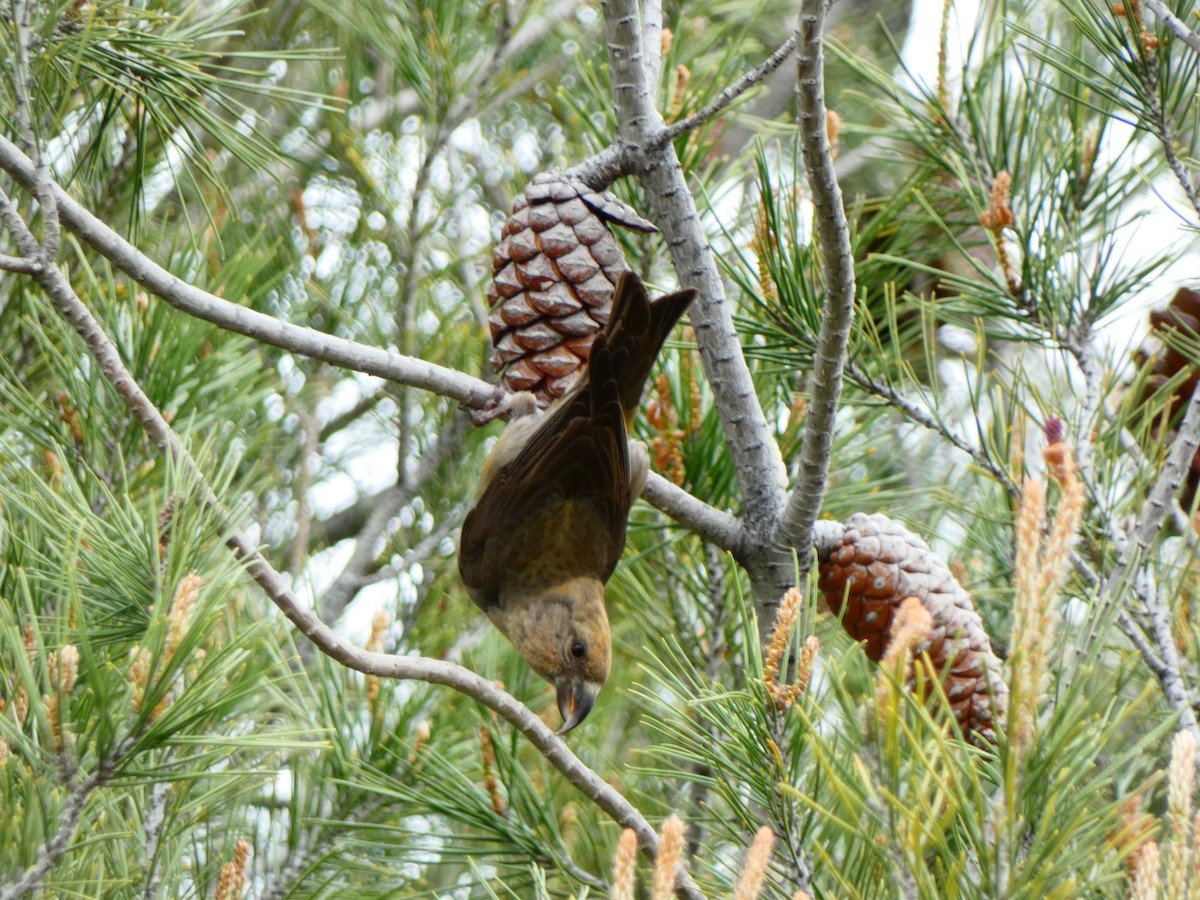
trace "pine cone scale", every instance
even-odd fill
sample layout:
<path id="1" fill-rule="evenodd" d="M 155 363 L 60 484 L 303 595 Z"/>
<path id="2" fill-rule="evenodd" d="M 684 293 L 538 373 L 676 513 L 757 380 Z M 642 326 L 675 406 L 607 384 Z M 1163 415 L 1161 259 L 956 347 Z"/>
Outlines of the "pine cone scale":
<path id="1" fill-rule="evenodd" d="M 515 202 L 512 215 L 503 226 L 492 257 L 493 278 L 486 291 L 491 311 L 488 319 L 493 345 L 492 363 L 509 389 L 534 391 L 543 407 L 566 392 L 587 360 L 596 335 L 606 326 L 610 315 L 612 295 L 618 276 L 629 269 L 608 223 L 612 222 L 641 231 L 653 231 L 655 227 L 611 194 L 592 191 L 586 184 L 553 171 L 536 175 Z"/>

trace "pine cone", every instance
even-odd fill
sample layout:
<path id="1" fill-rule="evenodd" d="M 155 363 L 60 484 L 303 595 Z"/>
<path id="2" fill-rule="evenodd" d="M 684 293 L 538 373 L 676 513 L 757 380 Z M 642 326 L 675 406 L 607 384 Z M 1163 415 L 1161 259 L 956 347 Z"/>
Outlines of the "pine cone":
<path id="1" fill-rule="evenodd" d="M 888 643 L 893 615 L 905 597 L 915 596 L 929 612 L 935 625 L 929 639 L 915 646 L 914 655 L 927 653 L 941 682 L 962 732 L 971 739 L 995 740 L 995 721 L 1003 721 L 1007 708 L 1008 690 L 985 628 L 968 595 L 955 580 L 946 563 L 919 538 L 886 516 L 856 514 L 846 521 L 843 536 L 819 566 L 819 586 L 830 610 L 841 615 L 842 625 L 854 639 L 865 642 L 866 655 L 878 662 Z"/>
<path id="2" fill-rule="evenodd" d="M 513 214 L 503 227 L 493 255 L 493 279 L 486 290 L 492 312 L 489 319 L 494 350 L 491 361 L 509 390 L 534 392 L 543 407 L 564 394 L 588 358 L 594 337 L 607 325 L 615 282 L 628 267 L 608 221 L 643 232 L 653 232 L 656 228 L 609 192 L 595 192 L 582 182 L 553 169 L 535 176 L 514 204 Z"/>
<path id="3" fill-rule="evenodd" d="M 1156 406 L 1147 406 L 1146 402 L 1181 372 L 1186 371 L 1186 377 L 1173 388 L 1168 404 L 1167 422 L 1171 425 L 1177 424 L 1180 416 L 1200 383 L 1200 368 L 1162 338 L 1171 331 L 1181 331 L 1194 340 L 1200 338 L 1200 293 L 1186 288 L 1179 288 L 1167 308 L 1150 312 L 1151 337 L 1160 345 L 1156 348 L 1144 347 L 1137 352 L 1136 359 L 1140 366 L 1150 360 L 1152 367 L 1141 395 L 1139 408 L 1153 410 Z M 1200 452 L 1194 456 L 1184 481 L 1179 503 L 1186 509 L 1190 508 L 1200 485 Z M 1150 434 L 1157 439 L 1162 435 L 1163 421 L 1160 411 L 1149 424 Z M 1168 444 L 1174 440 L 1176 432 L 1169 426 L 1164 438 Z"/>

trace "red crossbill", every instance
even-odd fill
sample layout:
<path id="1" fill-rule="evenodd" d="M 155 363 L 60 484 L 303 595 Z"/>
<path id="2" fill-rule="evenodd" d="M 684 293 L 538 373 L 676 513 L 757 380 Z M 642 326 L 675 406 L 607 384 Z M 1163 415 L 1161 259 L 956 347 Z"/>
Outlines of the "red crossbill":
<path id="1" fill-rule="evenodd" d="M 564 734 L 587 717 L 611 667 L 611 642 L 603 588 L 617 565 L 624 546 L 629 510 L 647 480 L 648 460 L 644 445 L 636 444 L 631 455 L 627 432 L 655 359 L 670 330 L 695 297 L 692 289 L 650 300 L 638 276 L 626 273 L 617 282 L 610 321 L 593 345 L 588 366 L 577 385 L 539 417 L 532 394 L 514 394 L 511 420 L 485 462 L 477 503 L 464 521 L 459 548 L 459 571 L 471 597 L 537 673 L 556 686 Z"/>

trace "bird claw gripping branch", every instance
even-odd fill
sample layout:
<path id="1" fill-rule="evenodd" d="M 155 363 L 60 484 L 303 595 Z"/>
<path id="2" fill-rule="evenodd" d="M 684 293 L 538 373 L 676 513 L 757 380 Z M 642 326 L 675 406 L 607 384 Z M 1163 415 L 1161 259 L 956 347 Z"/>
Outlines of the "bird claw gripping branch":
<path id="1" fill-rule="evenodd" d="M 609 192 L 596 192 L 580 181 L 553 169 L 535 176 L 514 204 L 512 217 L 505 223 L 493 255 L 493 278 L 487 289 L 493 350 L 492 362 L 509 391 L 532 391 L 543 408 L 567 393 L 589 356 L 592 342 L 607 323 L 611 313 L 614 285 L 628 267 L 609 222 L 649 234 L 657 229 Z"/>

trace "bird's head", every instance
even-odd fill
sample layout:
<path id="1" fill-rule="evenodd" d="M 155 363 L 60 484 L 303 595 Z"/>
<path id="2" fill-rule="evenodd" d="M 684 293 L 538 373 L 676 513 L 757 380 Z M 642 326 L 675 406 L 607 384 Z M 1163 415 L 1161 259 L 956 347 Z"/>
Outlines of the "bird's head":
<path id="1" fill-rule="evenodd" d="M 564 722 L 558 733 L 563 735 L 578 725 L 589 714 L 599 691 L 608 678 L 611 662 L 611 640 L 604 600 L 603 583 L 593 578 L 577 578 L 538 592 L 534 597 L 510 601 L 493 619 L 537 674 L 554 684 L 557 690 L 558 706 Z"/>

